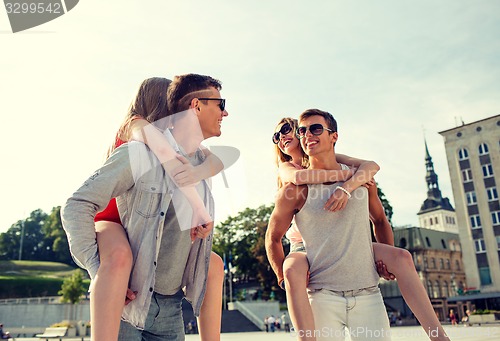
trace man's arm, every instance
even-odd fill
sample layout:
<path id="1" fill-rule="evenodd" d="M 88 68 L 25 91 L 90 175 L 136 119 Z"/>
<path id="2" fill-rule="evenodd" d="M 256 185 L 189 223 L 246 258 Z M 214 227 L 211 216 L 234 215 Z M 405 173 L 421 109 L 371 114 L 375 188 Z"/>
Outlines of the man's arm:
<path id="1" fill-rule="evenodd" d="M 284 280 L 283 272 L 284 252 L 282 244 L 282 239 L 290 225 L 291 222 L 294 215 L 298 209 L 298 204 L 300 200 L 307 188 L 302 187 L 298 187 L 292 184 L 289 184 L 285 186 L 278 192 L 274 210 L 271 215 L 265 237 L 265 244 L 267 256 L 273 270 L 277 276 L 279 285 Z"/>
<path id="2" fill-rule="evenodd" d="M 373 185 L 368 188 L 369 209 L 370 217 L 374 225 L 374 231 L 375 237 L 378 243 L 382 243 L 394 246 L 394 237 L 392 229 L 390 224 L 385 214 L 385 211 L 378 195 L 377 190 L 377 186 Z"/>
<path id="3" fill-rule="evenodd" d="M 100 263 L 98 254 L 94 221 L 94 217 L 98 212 L 103 210 L 109 202 L 111 198 L 116 197 L 124 193 L 134 185 L 129 159 L 128 146 L 123 146 L 114 151 L 112 155 L 106 160 L 105 164 L 90 177 L 83 184 L 67 201 L 61 210 L 61 215 L 63 227 L 67 235 L 71 253 L 74 260 L 81 267 L 86 269 L 92 278 L 94 278 Z"/>

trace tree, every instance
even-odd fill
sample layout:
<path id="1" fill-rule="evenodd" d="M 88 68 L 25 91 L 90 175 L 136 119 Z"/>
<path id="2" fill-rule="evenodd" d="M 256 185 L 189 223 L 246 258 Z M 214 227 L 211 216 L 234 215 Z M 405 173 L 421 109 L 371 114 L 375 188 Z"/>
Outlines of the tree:
<path id="1" fill-rule="evenodd" d="M 11 227 L 7 232 L 0 235 L 0 250 L 2 250 L 0 256 L 1 259 L 12 260 L 22 259 L 23 260 L 51 260 L 51 251 L 46 248 L 45 241 L 45 237 L 42 230 L 42 226 L 47 215 L 42 210 L 38 209 L 30 213 L 30 216 L 24 220 L 20 220 L 11 226 Z"/>
<path id="2" fill-rule="evenodd" d="M 46 241 L 46 245 L 49 246 L 53 254 L 52 260 L 68 264 L 73 266 L 74 263 L 71 257 L 69 246 L 66 234 L 63 229 L 61 220 L 60 211 L 61 207 L 58 206 L 53 208 L 50 214 L 46 218 L 42 227 L 42 230 L 45 236 Z"/>
<path id="3" fill-rule="evenodd" d="M 255 209 L 247 208 L 234 217 L 230 217 L 225 221 L 215 227 L 214 238 L 214 251 L 220 255 L 233 255 L 231 262 L 235 272 L 235 277 L 243 281 L 254 279 L 258 280 L 265 292 L 269 293 L 273 287 L 277 288 L 275 275 L 269 264 L 265 250 L 265 234 L 274 205 L 267 206 L 263 205 Z"/>
<path id="4" fill-rule="evenodd" d="M 383 192 L 381 188 L 380 188 L 377 183 L 377 189 L 378 195 L 381 201 L 384 208 L 384 210 L 388 220 L 391 224 L 392 226 L 392 222 L 393 208 Z"/>
<path id="5" fill-rule="evenodd" d="M 82 296 L 86 291 L 86 290 L 83 284 L 83 276 L 81 270 L 78 269 L 72 272 L 74 273 L 71 276 L 66 278 L 63 283 L 61 289 L 58 294 L 62 295 L 61 302 L 68 302 L 72 304 L 76 304 L 80 302 L 82 298 Z"/>
<path id="6" fill-rule="evenodd" d="M 56 261 L 65 263 L 71 265 L 75 265 L 70 254 L 66 235 L 62 227 L 60 215 L 60 206 L 53 208 L 49 216 L 39 209 L 33 211 L 27 219 L 16 221 L 7 232 L 0 234 L 0 260 L 19 260 Z"/>

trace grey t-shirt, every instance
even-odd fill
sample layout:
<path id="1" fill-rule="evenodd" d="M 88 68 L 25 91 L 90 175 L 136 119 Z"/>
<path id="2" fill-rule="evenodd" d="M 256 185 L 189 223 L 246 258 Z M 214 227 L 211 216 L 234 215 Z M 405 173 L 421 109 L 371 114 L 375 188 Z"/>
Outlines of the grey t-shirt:
<path id="1" fill-rule="evenodd" d="M 342 186 L 342 181 L 332 184 L 308 185 L 308 196 L 303 207 L 295 216 L 296 223 L 306 245 L 307 251 L 307 256 L 310 266 L 310 278 L 308 288 L 313 289 L 327 289 L 337 291 L 343 291 L 360 289 L 378 285 L 379 277 L 375 268 L 372 245 L 368 208 L 368 192 L 366 188 L 361 187 L 352 192 L 352 196 L 343 210 L 336 212 L 326 211 L 322 208 L 337 186 Z"/>
<path id="2" fill-rule="evenodd" d="M 182 280 L 188 258 L 191 245 L 190 231 L 192 215 L 192 209 L 188 201 L 177 188 L 172 195 L 172 200 L 165 216 L 165 220 L 157 262 L 156 275 L 156 279 L 154 288 L 155 292 L 165 295 L 172 295 L 181 289 Z M 193 156 L 187 157 L 191 164 L 195 166 L 202 163 L 200 152 L 196 152 Z M 205 184 L 202 180 L 196 187 L 201 199 L 205 197 Z"/>

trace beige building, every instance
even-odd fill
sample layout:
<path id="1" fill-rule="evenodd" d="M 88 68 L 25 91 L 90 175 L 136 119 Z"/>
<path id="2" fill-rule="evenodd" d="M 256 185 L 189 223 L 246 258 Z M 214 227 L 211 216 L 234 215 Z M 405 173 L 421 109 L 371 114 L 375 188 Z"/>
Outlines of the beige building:
<path id="1" fill-rule="evenodd" d="M 418 275 L 427 292 L 436 313 L 441 321 L 446 321 L 450 309 L 455 309 L 460 319 L 467 308 L 467 302 L 447 302 L 448 297 L 459 295 L 467 285 L 465 275 L 459 238 L 458 234 L 417 227 L 395 228 L 394 232 L 395 246 L 407 249 L 412 254 Z M 386 306 L 398 311 L 405 316 L 412 316 L 412 312 L 403 300 L 396 281 L 382 281 L 380 287 Z"/>
<path id="2" fill-rule="evenodd" d="M 438 177 L 434 170 L 434 166 L 426 142 L 425 145 L 425 161 L 426 169 L 427 197 L 423 202 L 418 213 L 420 227 L 406 227 L 394 229 L 394 236 L 395 246 L 407 249 L 412 254 L 416 270 L 426 290 L 435 311 L 441 321 L 447 321 L 450 309 L 454 309 L 461 318 L 470 307 L 470 302 L 455 301 L 448 302 L 449 298 L 462 294 L 467 286 L 464 268 L 462 261 L 462 255 L 455 211 L 448 198 L 443 197 L 439 188 Z M 412 316 L 412 312 L 404 301 L 402 297 L 396 282 L 392 281 L 383 281 L 380 286 L 386 305 L 406 316 Z"/>
<path id="3" fill-rule="evenodd" d="M 500 300 L 500 207 L 497 187 L 500 183 L 500 114 L 484 119 L 440 132 L 444 139 L 456 210 L 459 234 L 462 247 L 463 260 L 469 289 L 478 289 L 483 299 L 491 299 L 490 303 L 498 308 Z"/>

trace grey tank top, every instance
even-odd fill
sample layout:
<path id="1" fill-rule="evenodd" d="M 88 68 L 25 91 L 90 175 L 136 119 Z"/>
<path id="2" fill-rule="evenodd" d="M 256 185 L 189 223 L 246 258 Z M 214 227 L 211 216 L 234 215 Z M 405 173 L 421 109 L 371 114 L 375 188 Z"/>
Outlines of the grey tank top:
<path id="1" fill-rule="evenodd" d="M 379 277 L 375 269 L 368 210 L 368 192 L 366 188 L 360 187 L 354 191 L 346 206 L 343 210 L 336 212 L 324 211 L 323 206 L 337 186 L 343 185 L 343 181 L 328 185 L 324 184 L 308 185 L 308 195 L 305 203 L 301 210 L 295 214 L 295 221 L 306 245 L 307 256 L 310 266 L 310 272 L 309 289 L 325 289 L 337 291 L 343 291 L 360 289 L 378 285 Z"/>

